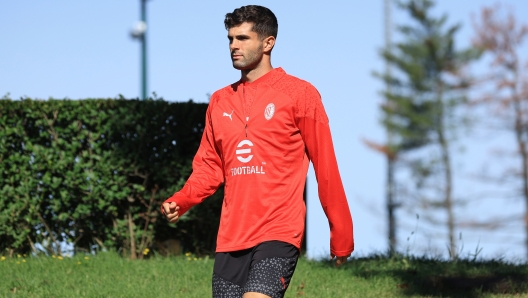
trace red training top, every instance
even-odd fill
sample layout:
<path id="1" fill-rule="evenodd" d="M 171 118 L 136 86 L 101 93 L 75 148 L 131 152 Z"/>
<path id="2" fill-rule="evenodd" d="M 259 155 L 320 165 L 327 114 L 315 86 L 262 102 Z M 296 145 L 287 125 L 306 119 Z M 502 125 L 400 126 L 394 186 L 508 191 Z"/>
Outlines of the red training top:
<path id="1" fill-rule="evenodd" d="M 348 256 L 354 249 L 352 219 L 337 165 L 328 120 L 318 91 L 309 83 L 287 74 L 278 67 L 251 83 L 240 81 L 217 91 L 211 97 L 206 116 L 205 128 L 198 151 L 193 161 L 193 172 L 182 189 L 164 202 L 176 202 L 180 209 L 180 216 L 215 192 L 221 184 L 225 182 L 225 192 L 217 241 L 217 252 L 229 252 L 249 248 L 270 240 L 284 241 L 300 248 L 303 235 L 306 209 L 303 199 L 303 192 L 309 161 L 313 163 L 318 184 L 319 197 L 330 226 L 330 243 L 331 253 L 337 256 Z"/>

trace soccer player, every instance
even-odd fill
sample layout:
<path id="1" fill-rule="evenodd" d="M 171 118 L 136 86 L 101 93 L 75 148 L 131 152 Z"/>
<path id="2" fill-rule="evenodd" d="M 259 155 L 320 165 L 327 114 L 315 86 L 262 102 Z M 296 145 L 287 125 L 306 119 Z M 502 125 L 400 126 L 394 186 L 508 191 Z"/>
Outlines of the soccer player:
<path id="1" fill-rule="evenodd" d="M 215 192 L 223 183 L 225 192 L 218 235 L 212 283 L 213 297 L 283 297 L 295 270 L 303 237 L 306 208 L 302 198 L 309 161 L 313 163 L 318 183 L 319 198 L 330 225 L 330 257 L 335 259 L 338 266 L 346 261 L 354 249 L 352 219 L 339 172 L 332 142 L 328 120 L 318 91 L 309 83 L 288 74 L 281 68 L 272 68 L 271 53 L 276 41 L 278 26 L 276 17 L 268 8 L 255 5 L 241 7 L 226 15 L 224 23 L 228 31 L 229 47 L 233 67 L 241 71 L 241 80 L 215 92 L 211 97 L 206 116 L 205 128 L 199 148 L 193 161 L 193 171 L 183 188 L 163 203 L 162 211 L 170 222 L 176 222 L 180 216 Z"/>

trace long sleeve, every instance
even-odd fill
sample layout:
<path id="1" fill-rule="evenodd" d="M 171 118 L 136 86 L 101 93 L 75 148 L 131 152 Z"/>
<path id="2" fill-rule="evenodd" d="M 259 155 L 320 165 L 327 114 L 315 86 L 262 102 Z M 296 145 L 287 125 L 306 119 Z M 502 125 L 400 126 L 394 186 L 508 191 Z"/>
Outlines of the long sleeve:
<path id="1" fill-rule="evenodd" d="M 199 147 L 192 164 L 193 171 L 183 188 L 164 202 L 176 202 L 180 208 L 179 212 L 180 216 L 186 212 L 192 207 L 200 203 L 215 192 L 224 181 L 224 176 L 222 164 L 219 151 L 215 144 L 213 130 L 211 123 L 211 115 L 212 105 L 210 104 L 207 110 L 205 127 Z"/>
<path id="2" fill-rule="evenodd" d="M 313 164 L 318 184 L 318 192 L 320 201 L 323 209 L 328 219 L 330 228 L 330 249 L 332 254 L 338 256 L 346 256 L 352 253 L 354 249 L 353 228 L 352 218 L 338 168 L 337 162 L 333 146 L 329 123 L 319 94 L 313 86 L 308 85 L 305 90 L 304 98 L 298 99 L 297 105 L 297 124 L 306 147 L 307 155 Z"/>

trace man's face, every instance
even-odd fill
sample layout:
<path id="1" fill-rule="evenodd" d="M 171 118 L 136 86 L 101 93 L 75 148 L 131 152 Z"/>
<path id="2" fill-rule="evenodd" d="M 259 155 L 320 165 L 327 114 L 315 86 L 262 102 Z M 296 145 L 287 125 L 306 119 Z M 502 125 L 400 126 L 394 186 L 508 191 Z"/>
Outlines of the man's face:
<path id="1" fill-rule="evenodd" d="M 256 68 L 262 59 L 263 53 L 263 46 L 264 42 L 259 38 L 256 32 L 252 31 L 253 23 L 245 22 L 237 26 L 231 28 L 228 32 L 229 46 L 233 67 L 240 70 L 250 70 Z"/>

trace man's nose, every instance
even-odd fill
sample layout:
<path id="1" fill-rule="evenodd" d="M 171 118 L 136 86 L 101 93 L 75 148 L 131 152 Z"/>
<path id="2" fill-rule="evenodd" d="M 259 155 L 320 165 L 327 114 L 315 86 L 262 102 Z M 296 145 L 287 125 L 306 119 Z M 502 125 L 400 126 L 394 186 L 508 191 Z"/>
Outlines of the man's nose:
<path id="1" fill-rule="evenodd" d="M 234 40 L 230 43 L 229 47 L 231 51 L 234 49 L 238 49 L 239 47 L 239 43 L 236 39 Z"/>

